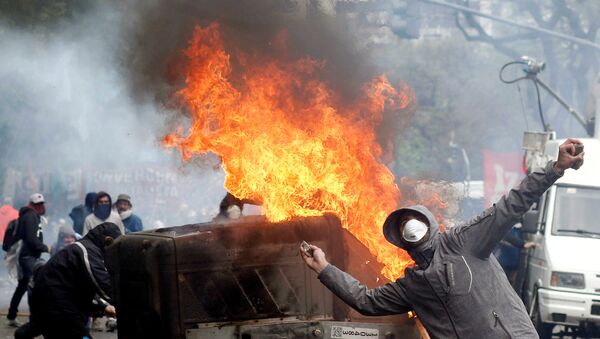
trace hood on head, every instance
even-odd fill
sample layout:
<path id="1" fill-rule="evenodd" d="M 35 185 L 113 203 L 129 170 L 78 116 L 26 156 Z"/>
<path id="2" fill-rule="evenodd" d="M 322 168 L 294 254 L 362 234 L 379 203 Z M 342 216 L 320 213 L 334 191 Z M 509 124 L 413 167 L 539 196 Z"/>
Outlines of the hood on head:
<path id="1" fill-rule="evenodd" d="M 88 240 L 95 244 L 99 248 L 104 252 L 105 242 L 105 237 L 111 237 L 115 239 L 121 235 L 122 235 L 120 229 L 116 224 L 109 222 L 105 222 L 95 227 L 88 232 L 82 240 Z"/>
<path id="2" fill-rule="evenodd" d="M 96 197 L 94 201 L 94 207 L 95 209 L 98 205 L 101 198 L 106 196 L 109 200 L 109 205 L 113 206 L 112 205 L 112 200 L 111 196 L 108 193 L 101 191 L 96 194 Z"/>
<path id="3" fill-rule="evenodd" d="M 75 232 L 72 226 L 70 225 L 68 225 L 64 224 L 66 225 L 61 225 L 59 229 L 59 238 L 62 237 L 69 235 L 71 236 L 75 236 Z"/>
<path id="4" fill-rule="evenodd" d="M 97 195 L 97 193 L 95 192 L 90 192 L 86 194 L 85 201 L 85 206 L 89 208 L 90 209 L 92 209 L 96 201 Z"/>
<path id="5" fill-rule="evenodd" d="M 28 205 L 24 206 L 19 209 L 19 217 L 21 217 L 26 213 L 30 211 L 35 211 Z"/>
<path id="6" fill-rule="evenodd" d="M 405 214 L 411 212 L 420 214 L 425 217 L 429 224 L 429 232 L 430 236 L 426 243 L 432 242 L 437 235 L 439 230 L 439 226 L 432 213 L 425 206 L 419 205 L 412 206 L 399 209 L 391 213 L 386 219 L 383 226 L 383 232 L 387 241 L 402 249 L 407 250 L 405 242 L 402 241 L 402 236 L 399 230 L 399 222 Z"/>

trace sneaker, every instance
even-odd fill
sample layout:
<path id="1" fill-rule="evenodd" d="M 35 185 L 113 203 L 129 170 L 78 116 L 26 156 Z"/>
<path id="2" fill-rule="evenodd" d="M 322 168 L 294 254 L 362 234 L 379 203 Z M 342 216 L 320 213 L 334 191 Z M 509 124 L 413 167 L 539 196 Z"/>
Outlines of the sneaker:
<path id="1" fill-rule="evenodd" d="M 18 328 L 19 327 L 22 325 L 17 319 L 8 319 L 7 324 L 10 327 Z"/>
<path id="2" fill-rule="evenodd" d="M 112 332 L 116 330 L 117 328 L 117 319 L 112 317 L 108 317 L 106 321 L 105 326 L 107 332 Z"/>

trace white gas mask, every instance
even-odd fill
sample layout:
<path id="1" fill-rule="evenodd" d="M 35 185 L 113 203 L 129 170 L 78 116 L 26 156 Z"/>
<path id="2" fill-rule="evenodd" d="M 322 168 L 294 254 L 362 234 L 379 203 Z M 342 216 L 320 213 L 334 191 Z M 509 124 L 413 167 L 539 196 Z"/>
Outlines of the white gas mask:
<path id="1" fill-rule="evenodd" d="M 241 217 L 242 213 L 242 212 L 239 206 L 235 205 L 234 205 L 227 207 L 227 214 L 228 218 L 233 219 L 238 219 Z"/>
<path id="2" fill-rule="evenodd" d="M 402 232 L 402 236 L 405 241 L 411 243 L 415 243 L 419 241 L 426 235 L 428 230 L 428 226 L 424 223 L 416 219 L 409 219 L 405 224 Z"/>

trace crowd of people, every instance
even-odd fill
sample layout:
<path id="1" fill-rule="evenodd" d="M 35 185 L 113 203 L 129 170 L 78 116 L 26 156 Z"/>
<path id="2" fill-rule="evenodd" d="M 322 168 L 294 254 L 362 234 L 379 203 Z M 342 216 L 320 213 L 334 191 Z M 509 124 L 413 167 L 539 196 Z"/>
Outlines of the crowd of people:
<path id="1" fill-rule="evenodd" d="M 104 315 L 115 316 L 116 309 L 111 305 L 111 289 L 108 271 L 104 264 L 104 247 L 120 235 L 144 230 L 141 218 L 133 213 L 131 196 L 121 193 L 114 204 L 110 195 L 104 191 L 87 193 L 84 204 L 73 207 L 69 215 L 72 220 L 72 225 L 64 223 L 59 227 L 57 239 L 51 246 L 44 243 L 43 227 L 47 222 L 44 216 L 46 212 L 46 202 L 42 193 L 35 193 L 30 196 L 28 204 L 17 211 L 11 204 L 11 198 L 4 198 L 4 205 L 0 207 L 0 228 L 2 236 L 3 248 L 6 252 L 5 260 L 10 272 L 11 266 L 17 278 L 17 285 L 12 296 L 7 316 L 8 325 L 16 328 L 15 338 L 33 338 L 41 334 L 46 338 L 90 338 L 91 318 Z M 19 305 L 26 292 L 28 296 L 30 316 L 28 324 L 21 324 L 17 319 Z M 51 258 L 47 261 L 42 258 L 42 253 L 48 253 Z"/>
<path id="2" fill-rule="evenodd" d="M 45 338 L 91 338 L 90 330 L 94 327 L 92 319 L 105 315 L 114 317 L 117 311 L 111 304 L 111 288 L 108 268 L 104 266 L 104 247 L 120 235 L 144 230 L 142 219 L 134 213 L 131 195 L 119 194 L 115 202 L 107 191 L 87 192 L 83 203 L 72 208 L 69 214 L 72 225 L 59 218 L 55 241 L 44 242 L 44 232 L 48 227 L 45 198 L 40 192 L 30 195 L 27 205 L 17 210 L 12 206 L 12 199 L 4 197 L 4 204 L 0 208 L 0 235 L 6 255 L 5 264 L 17 281 L 17 285 L 12 296 L 7 316 L 7 325 L 15 328 L 15 339 L 32 338 L 43 334 Z M 223 222 L 241 217 L 244 204 L 257 202 L 237 199 L 228 192 L 219 205 L 219 212 L 213 221 Z M 30 312 L 29 322 L 22 324 L 17 320 L 20 303 L 27 292 Z M 51 257 L 46 261 L 43 254 Z"/>

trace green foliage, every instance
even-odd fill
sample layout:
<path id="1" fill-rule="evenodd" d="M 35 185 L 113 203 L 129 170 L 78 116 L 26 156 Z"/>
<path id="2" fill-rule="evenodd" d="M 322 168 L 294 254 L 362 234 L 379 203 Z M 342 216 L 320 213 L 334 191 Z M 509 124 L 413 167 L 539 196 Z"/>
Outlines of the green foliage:
<path id="1" fill-rule="evenodd" d="M 464 41 L 460 36 L 452 38 L 403 42 L 396 48 L 383 48 L 374 52 L 374 59 L 391 79 L 405 81 L 414 88 L 418 98 L 418 108 L 409 128 L 397 134 L 396 147 L 396 166 L 395 171 L 398 176 L 447 180 L 451 179 L 448 160 L 451 140 L 466 150 L 471 164 L 471 177 L 478 180 L 482 175 L 482 148 L 488 148 L 500 151 L 518 150 L 525 125 L 524 114 L 532 114 L 523 111 L 516 86 L 508 86 L 498 80 L 499 67 L 508 60 L 494 51 L 491 47 L 477 43 Z M 528 124 L 534 129 L 539 126 L 533 116 L 527 116 Z"/>
<path id="2" fill-rule="evenodd" d="M 47 0 L 43 1 L 35 0 L 0 0 L 0 20 L 14 27 L 33 29 L 37 31 L 45 32 L 63 21 L 76 17 L 77 15 L 91 7 L 92 0 Z"/>

